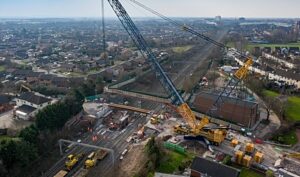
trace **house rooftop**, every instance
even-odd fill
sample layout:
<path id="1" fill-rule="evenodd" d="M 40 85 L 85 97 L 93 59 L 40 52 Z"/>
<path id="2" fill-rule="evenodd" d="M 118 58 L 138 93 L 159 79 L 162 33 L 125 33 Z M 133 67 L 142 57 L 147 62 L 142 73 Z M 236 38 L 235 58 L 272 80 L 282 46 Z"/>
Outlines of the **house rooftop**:
<path id="1" fill-rule="evenodd" d="M 8 104 L 11 100 L 10 96 L 8 95 L 0 95 L 0 104 Z"/>
<path id="2" fill-rule="evenodd" d="M 204 158 L 199 157 L 195 157 L 192 163 L 191 168 L 194 171 L 196 171 L 202 174 L 207 174 L 207 176 L 214 177 L 238 177 L 240 173 L 240 170 L 224 165 L 217 162 L 212 161 Z"/>
<path id="3" fill-rule="evenodd" d="M 26 114 L 29 114 L 37 109 L 35 108 L 27 105 L 23 105 L 19 107 L 15 110 Z"/>
<path id="4" fill-rule="evenodd" d="M 19 99 L 27 101 L 34 104 L 38 105 L 51 101 L 51 99 L 48 99 L 48 98 L 36 95 L 32 92 L 26 92 L 24 93 L 23 93 L 18 97 Z"/>

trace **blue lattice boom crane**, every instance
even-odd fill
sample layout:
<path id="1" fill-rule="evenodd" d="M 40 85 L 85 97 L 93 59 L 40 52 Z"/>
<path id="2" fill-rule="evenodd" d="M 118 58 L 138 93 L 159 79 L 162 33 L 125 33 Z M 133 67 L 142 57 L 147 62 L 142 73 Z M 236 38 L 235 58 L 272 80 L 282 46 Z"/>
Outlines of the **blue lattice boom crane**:
<path id="1" fill-rule="evenodd" d="M 171 96 L 171 100 L 173 105 L 177 107 L 177 112 L 184 118 L 187 123 L 189 127 L 188 128 L 184 128 L 179 125 L 174 127 L 175 131 L 187 134 L 191 134 L 197 136 L 203 136 L 208 140 L 215 144 L 219 144 L 225 139 L 226 133 L 224 130 L 214 129 L 206 130 L 202 129 L 209 123 L 209 119 L 207 117 L 203 117 L 200 121 L 197 121 L 196 117 L 190 108 L 187 103 L 185 103 L 183 99 L 179 93 L 171 80 L 165 72 L 156 57 L 152 51 L 148 46 L 146 41 L 132 20 L 119 0 L 107 0 L 115 13 L 125 29 L 135 44 L 142 54 L 149 62 L 153 71 L 155 71 L 157 77 L 160 81 L 164 88 Z"/>

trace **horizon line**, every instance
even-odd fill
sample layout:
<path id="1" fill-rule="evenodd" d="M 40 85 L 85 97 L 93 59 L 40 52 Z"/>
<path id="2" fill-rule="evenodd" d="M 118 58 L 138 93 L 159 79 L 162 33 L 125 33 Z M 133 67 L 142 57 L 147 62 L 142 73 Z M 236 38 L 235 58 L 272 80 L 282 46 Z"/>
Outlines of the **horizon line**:
<path id="1" fill-rule="evenodd" d="M 0 19 L 74 19 L 78 18 L 77 19 L 81 18 L 82 19 L 87 18 L 94 19 L 99 18 L 103 18 L 99 16 L 59 16 L 58 17 L 52 16 L 12 16 L 0 16 Z M 237 19 L 241 18 L 250 19 L 289 19 L 300 20 L 300 18 L 298 17 L 243 17 L 245 16 L 231 17 L 221 16 L 222 19 Z M 214 18 L 218 16 L 218 15 L 216 16 L 202 16 L 198 17 L 194 16 L 171 16 L 167 18 Z M 154 17 L 144 16 L 133 16 L 130 18 L 156 18 L 160 19 L 160 17 L 152 16 Z M 104 18 L 112 18 L 116 19 L 119 17 L 113 16 L 108 16 Z"/>

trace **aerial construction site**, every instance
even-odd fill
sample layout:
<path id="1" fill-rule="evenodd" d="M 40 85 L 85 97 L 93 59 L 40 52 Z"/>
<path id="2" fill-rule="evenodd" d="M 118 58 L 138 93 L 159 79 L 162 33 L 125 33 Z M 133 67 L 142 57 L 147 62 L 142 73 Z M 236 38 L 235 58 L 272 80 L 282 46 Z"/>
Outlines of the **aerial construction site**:
<path id="1" fill-rule="evenodd" d="M 286 75 L 291 69 L 295 76 L 299 74 L 299 48 L 274 49 L 288 59 L 287 63 L 267 52 L 267 47 L 261 51 L 254 45 L 264 40 L 263 34 L 269 34 L 266 22 L 261 35 L 258 29 L 247 29 L 244 17 L 237 20 L 230 19 L 222 21 L 220 15 L 213 19 L 203 19 L 208 27 L 198 29 L 199 21 L 170 18 L 138 1 L 132 0 L 101 0 L 102 19 L 100 24 L 86 24 L 88 29 L 92 25 L 101 28 L 101 40 L 96 43 L 102 45 L 101 56 L 91 57 L 98 50 L 88 49 L 81 55 L 61 51 L 56 48 L 57 52 L 49 57 L 44 53 L 41 60 L 26 61 L 37 73 L 20 72 L 14 71 L 3 84 L 19 79 L 24 73 L 30 75 L 13 85 L 21 85 L 17 95 L 8 89 L 9 96 L 15 95 L 14 106 L 1 104 L 1 110 L 10 110 L 15 119 L 25 121 L 37 121 L 28 129 L 33 129 L 28 133 L 22 131 L 16 133 L 22 141 L 29 141 L 28 145 L 37 144 L 37 154 L 46 149 L 39 158 L 32 158 L 31 164 L 40 164 L 36 171 L 32 169 L 32 176 L 55 177 L 144 177 L 148 176 L 163 177 L 200 177 L 204 176 L 217 177 L 276 176 L 285 177 L 300 176 L 300 146 L 297 141 L 300 137 L 299 122 L 291 120 L 290 116 L 300 117 L 298 113 L 290 114 L 286 112 L 300 108 L 291 105 L 299 93 L 299 80 L 285 76 L 278 76 L 281 69 Z M 128 3 L 136 10 L 153 15 L 155 19 L 149 19 L 150 27 L 140 27 L 144 20 L 137 18 L 132 19 L 127 10 Z M 81 50 L 83 36 L 88 36 L 88 41 L 95 42 L 90 32 L 75 32 L 79 42 L 78 46 L 70 43 L 61 45 L 66 49 L 74 47 L 76 52 Z M 106 24 L 104 9 L 105 3 L 118 19 L 118 23 Z M 42 40 L 51 40 L 49 36 L 38 38 L 41 53 L 47 50 Z M 296 27 L 284 27 L 286 31 L 293 28 L 289 34 L 299 33 L 300 24 L 296 23 Z M 61 63 L 51 58 L 62 54 L 68 63 Z M 169 39 L 176 42 L 176 46 L 185 45 L 185 47 L 167 48 L 172 42 L 163 43 Z M 47 59 L 53 60 L 54 65 L 46 64 L 48 68 L 42 66 Z M 126 60 L 129 51 L 134 51 L 130 59 L 131 63 Z M 81 71 L 85 74 L 82 79 L 71 77 L 80 75 Z M 33 130 L 38 132 L 34 141 L 30 137 L 34 134 Z M 52 84 L 57 84 L 56 92 L 52 91 Z M 157 26 L 157 22 L 164 24 L 166 29 Z M 64 71 L 58 71 L 55 66 L 64 67 Z M 44 69 L 47 73 L 36 77 Z M 45 139 L 55 145 L 49 147 Z M 6 170 L 7 175 L 12 174 L 11 170 Z M 243 40 L 253 41 L 250 45 Z M 3 162 L 7 165 L 5 159 L 0 155 Z M 121 56 L 113 55 L 119 51 Z M 77 61 L 76 56 L 84 59 Z M 269 59 L 274 66 L 268 65 Z M 119 42 L 110 42 L 118 38 Z M 92 67 L 88 71 L 83 67 Z M 157 48 L 157 40 L 161 43 Z M 120 61 L 112 59 L 120 57 Z M 24 27 L 22 34 L 27 32 Z M 62 31 L 68 31 L 63 26 Z M 244 43 L 249 47 L 243 48 Z M 84 56 L 88 52 L 93 54 Z M 80 66 L 85 61 L 89 62 Z M 60 34 L 52 36 L 64 36 Z"/>
<path id="2" fill-rule="evenodd" d="M 197 37 L 206 42 L 202 54 L 210 57 L 212 51 L 219 50 L 224 57 L 232 58 L 237 57 L 240 61 L 240 65 L 236 67 L 230 75 L 221 70 L 215 70 L 213 61 L 208 62 L 204 60 L 200 61 L 198 57 L 192 58 L 188 61 L 170 65 L 163 60 L 164 53 L 154 53 L 120 2 L 116 0 L 108 0 L 110 5 L 137 48 L 146 59 L 150 66 L 146 72 L 141 75 L 106 86 L 102 95 L 92 100 L 87 100 L 84 104 L 85 115 L 83 117 L 91 121 L 84 139 L 76 141 L 68 141 L 62 140 L 60 144 L 61 152 L 66 158 L 54 165 L 44 176 L 130 176 L 135 175 L 149 164 L 143 152 L 148 145 L 151 138 L 159 141 L 161 146 L 169 151 L 173 151 L 180 154 L 185 154 L 186 158 L 190 158 L 187 165 L 177 175 L 186 176 L 201 176 L 206 173 L 213 173 L 196 162 L 204 159 L 205 166 L 210 163 L 217 168 L 218 163 L 224 163 L 224 173 L 231 171 L 233 176 L 239 176 L 241 169 L 252 169 L 262 174 L 270 171 L 275 175 L 292 174 L 299 174 L 299 163 L 295 158 L 299 158 L 300 154 L 285 147 L 276 148 L 276 143 L 266 141 L 263 139 L 270 129 L 266 126 L 260 126 L 262 120 L 259 113 L 261 107 L 258 103 L 261 99 L 250 91 L 244 84 L 243 80 L 247 78 L 254 61 L 251 55 L 225 45 L 221 42 L 227 31 L 219 31 L 214 38 L 208 37 L 189 26 L 175 21 L 136 1 L 132 1 L 136 5 L 158 16 L 179 28 L 183 31 Z M 202 89 L 182 92 L 178 90 L 184 90 L 187 78 L 192 77 L 202 65 L 209 65 L 208 69 L 202 73 L 203 77 L 198 74 L 199 79 L 196 84 Z M 214 79 L 205 77 L 212 72 L 216 75 Z M 166 74 L 171 72 L 178 72 L 174 75 Z M 158 176 L 164 174 L 154 174 Z M 213 84 L 215 88 L 211 88 Z"/>

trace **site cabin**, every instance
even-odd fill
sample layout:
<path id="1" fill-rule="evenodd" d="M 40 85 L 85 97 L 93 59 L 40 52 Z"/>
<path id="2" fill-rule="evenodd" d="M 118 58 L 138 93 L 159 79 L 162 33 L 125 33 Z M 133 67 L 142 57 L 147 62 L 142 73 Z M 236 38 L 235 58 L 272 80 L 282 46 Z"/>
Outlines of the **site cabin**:
<path id="1" fill-rule="evenodd" d="M 59 171 L 54 177 L 64 177 L 69 173 L 67 171 L 63 170 Z"/>

